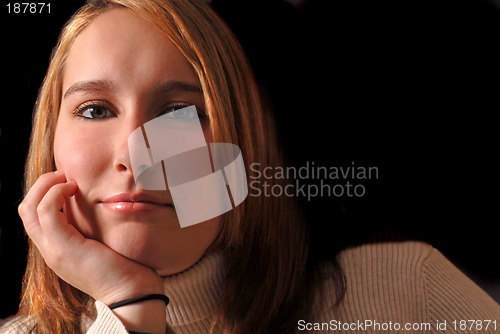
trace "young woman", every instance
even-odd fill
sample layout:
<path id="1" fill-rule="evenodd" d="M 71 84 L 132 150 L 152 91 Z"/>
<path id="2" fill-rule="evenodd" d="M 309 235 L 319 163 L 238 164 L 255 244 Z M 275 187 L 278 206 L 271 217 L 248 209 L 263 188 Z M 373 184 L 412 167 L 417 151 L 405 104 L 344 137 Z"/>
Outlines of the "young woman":
<path id="1" fill-rule="evenodd" d="M 170 191 L 142 189 L 135 183 L 129 143 L 130 133 L 161 116 L 195 105 L 206 142 L 235 144 L 240 148 L 246 170 L 253 161 L 269 167 L 282 165 L 271 119 L 265 110 L 247 61 L 233 35 L 205 2 L 190 0 L 109 0 L 89 2 L 73 17 L 64 29 L 56 47 L 38 98 L 30 149 L 26 167 L 26 196 L 18 209 L 31 242 L 20 311 L 0 327 L 1 333 L 167 333 L 259 333 L 392 331 L 437 332 L 446 327 L 446 332 L 467 332 L 460 321 L 475 320 L 483 333 L 495 333 L 500 325 L 500 306 L 430 245 L 416 242 L 369 244 L 345 250 L 339 254 L 338 261 L 322 262 L 311 253 L 307 226 L 292 198 L 285 196 L 249 196 L 231 211 L 191 226 L 181 227 Z M 281 186 L 280 180 L 265 180 Z"/>

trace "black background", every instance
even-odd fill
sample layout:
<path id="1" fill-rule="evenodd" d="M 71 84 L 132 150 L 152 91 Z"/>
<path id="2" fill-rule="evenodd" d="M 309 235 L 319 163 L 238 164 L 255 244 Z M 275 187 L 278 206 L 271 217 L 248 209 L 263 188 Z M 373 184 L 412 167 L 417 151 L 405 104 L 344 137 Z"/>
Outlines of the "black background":
<path id="1" fill-rule="evenodd" d="M 499 222 L 498 203 L 498 127 L 500 67 L 500 12 L 489 3 L 481 0 L 385 1 L 347 1 L 311 0 L 297 9 L 282 1 L 239 1 L 224 0 L 213 2 L 214 7 L 233 28 L 248 53 L 260 84 L 272 106 L 269 111 L 275 114 L 283 148 L 290 164 L 299 167 L 313 161 L 318 166 L 377 166 L 380 178 L 365 182 L 366 195 L 360 198 L 316 198 L 302 203 L 313 230 L 316 248 L 322 252 L 334 252 L 338 247 L 378 232 L 397 232 L 406 236 L 431 242 L 498 300 L 500 300 L 499 236 L 495 231 Z M 22 194 L 23 167 L 29 138 L 33 105 L 53 47 L 62 24 L 83 1 L 53 1 L 50 14 L 9 15 L 4 1 L 1 6 L 2 72 L 3 77 L 0 148 L 0 219 L 1 225 L 0 264 L 2 280 L 0 295 L 0 318 L 16 312 L 25 263 L 24 234 L 17 210 Z"/>

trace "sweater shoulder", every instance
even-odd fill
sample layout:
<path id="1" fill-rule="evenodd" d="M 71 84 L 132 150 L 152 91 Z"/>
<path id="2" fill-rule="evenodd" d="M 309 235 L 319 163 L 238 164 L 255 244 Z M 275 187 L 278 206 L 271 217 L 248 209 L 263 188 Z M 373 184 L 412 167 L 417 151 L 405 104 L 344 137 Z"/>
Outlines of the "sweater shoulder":
<path id="1" fill-rule="evenodd" d="M 433 246 L 425 242 L 419 241 L 399 241 L 397 242 L 388 242 L 368 243 L 348 248 L 342 251 L 339 255 L 339 261 L 347 274 L 352 271 L 357 272 L 361 270 L 365 271 L 367 266 L 374 270 L 384 270 L 393 269 L 402 270 L 405 272 L 414 272 L 420 270 L 427 258 L 437 251 Z"/>
<path id="2" fill-rule="evenodd" d="M 22 315 L 14 315 L 7 318 L 0 320 L 0 333 L 5 334 L 19 334 L 36 333 L 34 329 L 35 329 L 35 325 L 34 321 L 30 317 Z"/>
<path id="3" fill-rule="evenodd" d="M 322 321 L 329 321 L 333 319 L 350 322 L 378 319 L 378 321 L 405 323 L 436 323 L 436 321 L 468 319 L 500 319 L 499 305 L 477 285 L 461 271 L 438 250 L 428 243 L 417 241 L 406 241 L 402 242 L 385 242 L 360 245 L 346 249 L 339 254 L 338 259 L 345 280 L 345 291 L 341 300 L 336 305 L 333 297 L 337 284 L 327 276 L 322 287 L 319 300 L 316 304 L 318 317 Z"/>
<path id="4" fill-rule="evenodd" d="M 427 259 L 435 249 L 427 243 L 416 241 L 406 241 L 404 242 L 392 242 L 368 243 L 348 248 L 339 253 L 337 260 L 342 273 L 344 284 L 344 292 L 339 302 L 331 296 L 337 296 L 339 285 L 335 280 L 329 265 L 324 266 L 324 281 L 316 303 L 324 316 L 328 311 L 331 317 L 366 319 L 392 318 L 393 322 L 400 315 L 401 309 L 416 308 L 424 309 L 426 307 L 422 304 L 425 288 L 424 283 L 421 279 L 421 273 Z"/>

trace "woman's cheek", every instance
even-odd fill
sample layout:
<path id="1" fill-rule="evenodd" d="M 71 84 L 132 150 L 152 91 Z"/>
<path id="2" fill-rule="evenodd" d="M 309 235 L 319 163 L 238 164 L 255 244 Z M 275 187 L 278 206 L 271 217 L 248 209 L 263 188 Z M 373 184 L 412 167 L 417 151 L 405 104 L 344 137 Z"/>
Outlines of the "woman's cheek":
<path id="1" fill-rule="evenodd" d="M 64 171 L 65 175 L 68 180 L 75 180 L 81 189 L 86 183 L 92 183 L 94 179 L 103 173 L 106 169 L 107 162 L 102 158 L 107 155 L 103 152 L 103 147 L 89 138 L 83 137 L 65 136 L 61 135 L 55 143 L 55 161 L 58 169 Z"/>
<path id="2" fill-rule="evenodd" d="M 67 217 L 69 223 L 77 228 L 85 237 L 92 238 L 98 238 L 97 234 L 100 229 L 96 226 L 95 211 L 96 201 L 99 197 L 98 191 L 99 187 L 100 177 L 105 171 L 106 163 L 99 158 L 99 150 L 81 141 L 76 145 L 75 141 L 68 137 L 66 141 L 59 141 L 55 148 L 55 160 L 57 169 L 61 170 L 65 173 L 67 180 L 72 180 L 76 181 L 78 188 L 76 195 L 68 199 L 65 204 L 65 210 Z"/>

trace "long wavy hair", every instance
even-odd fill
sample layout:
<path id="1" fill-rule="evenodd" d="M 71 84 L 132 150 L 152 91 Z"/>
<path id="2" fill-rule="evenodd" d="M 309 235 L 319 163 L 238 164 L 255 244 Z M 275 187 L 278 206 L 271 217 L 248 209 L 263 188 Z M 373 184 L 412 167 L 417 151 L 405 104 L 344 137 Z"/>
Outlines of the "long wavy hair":
<path id="1" fill-rule="evenodd" d="M 124 7 L 150 22 L 167 35 L 195 70 L 201 84 L 214 142 L 224 142 L 236 144 L 241 148 L 248 175 L 251 162 L 258 162 L 264 166 L 281 166 L 284 162 L 278 146 L 271 114 L 263 105 L 258 87 L 247 59 L 234 35 L 208 4 L 201 0 L 101 0 L 89 2 L 77 11 L 64 27 L 52 54 L 50 63 L 36 102 L 30 145 L 25 172 L 25 189 L 26 193 L 42 174 L 55 170 L 53 143 L 62 94 L 62 74 L 68 54 L 77 36 L 99 15 L 113 8 Z M 294 199 L 287 197 L 249 196 L 243 203 L 225 215 L 220 235 L 216 242 L 223 255 L 225 280 L 217 314 L 212 326 L 214 332 L 233 333 L 292 333 L 299 319 L 309 315 L 320 272 L 318 264 L 310 258 L 308 229 Z M 30 242 L 20 310 L 34 318 L 37 333 L 81 333 L 83 314 L 93 318 L 92 299 L 62 280 L 47 266 L 35 245 Z M 271 183 L 281 180 L 266 180 Z"/>

